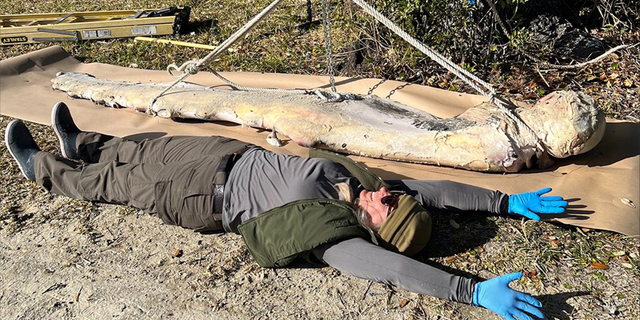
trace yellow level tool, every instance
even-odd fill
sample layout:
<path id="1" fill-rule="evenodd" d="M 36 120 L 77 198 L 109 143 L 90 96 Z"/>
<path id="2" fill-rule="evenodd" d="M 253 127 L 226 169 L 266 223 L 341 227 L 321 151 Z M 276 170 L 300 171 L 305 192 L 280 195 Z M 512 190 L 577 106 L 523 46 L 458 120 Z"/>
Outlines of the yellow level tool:
<path id="1" fill-rule="evenodd" d="M 186 6 L 181 8 L 175 7 L 156 10 L 137 10 L 98 11 L 88 12 L 6 15 L 0 15 L 0 45 L 7 45 L 56 41 L 71 41 L 133 37 L 147 35 L 183 34 L 189 21 L 190 8 Z"/>

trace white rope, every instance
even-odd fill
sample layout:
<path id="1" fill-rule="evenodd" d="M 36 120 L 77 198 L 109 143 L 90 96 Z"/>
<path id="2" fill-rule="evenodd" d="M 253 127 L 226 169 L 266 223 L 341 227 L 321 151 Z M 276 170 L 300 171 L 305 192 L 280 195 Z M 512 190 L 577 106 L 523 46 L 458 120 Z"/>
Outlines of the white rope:
<path id="1" fill-rule="evenodd" d="M 155 103 L 158 98 L 163 95 L 176 85 L 184 80 L 190 75 L 196 73 L 225 51 L 248 32 L 260 21 L 272 11 L 282 0 L 275 0 L 260 13 L 238 30 L 215 49 L 202 59 L 189 61 L 184 64 L 179 68 L 175 68 L 175 65 L 170 65 L 168 69 L 172 67 L 180 71 L 184 71 L 183 75 L 178 78 L 175 82 L 170 85 L 161 92 L 152 100 L 151 104 Z"/>
<path id="2" fill-rule="evenodd" d="M 290 93 L 305 94 L 309 94 L 309 90 L 289 89 L 267 88 L 259 88 L 247 87 L 239 85 L 229 80 L 217 72 L 215 71 L 210 71 L 215 75 L 233 88 L 237 90 L 248 91 L 262 91 L 282 93 Z"/>
<path id="3" fill-rule="evenodd" d="M 502 112 L 505 116 L 514 122 L 519 126 L 517 127 L 522 127 L 526 129 L 525 131 L 527 131 L 536 143 L 536 147 L 541 151 L 546 152 L 548 151 L 542 141 L 531 127 L 521 120 L 517 114 L 513 111 L 516 106 L 509 100 L 494 95 L 491 99 L 490 102 L 496 105 Z M 517 147 L 521 147 L 519 143 Z"/>
<path id="4" fill-rule="evenodd" d="M 258 88 L 241 86 L 229 80 L 215 71 L 212 71 L 213 74 L 235 89 L 245 91 L 270 92 L 275 93 L 300 94 L 304 94 L 315 95 L 324 100 L 328 102 L 339 102 L 347 100 L 360 100 L 363 98 L 357 94 L 336 92 L 332 91 L 328 91 L 319 89 L 314 90 L 296 89 L 289 89 L 267 88 Z"/>
<path id="5" fill-rule="evenodd" d="M 363 1 L 361 0 L 352 0 L 358 5 L 367 13 L 417 49 L 453 73 L 478 92 L 486 97 L 501 110 L 504 115 L 521 127 L 525 128 L 528 133 L 533 137 L 537 147 L 543 151 L 547 151 L 540 139 L 533 130 L 516 115 L 513 111 L 515 105 L 508 100 L 499 98 L 491 85 L 464 69 L 454 63 L 435 51 L 431 49 L 421 42 L 408 34 L 394 23 Z"/>
<path id="6" fill-rule="evenodd" d="M 180 82 L 184 81 L 189 75 L 196 73 L 224 52 L 248 32 L 260 21 L 270 13 L 282 0 L 275 0 L 261 12 L 211 52 L 205 58 L 198 60 L 191 60 L 184 63 L 179 67 L 174 64 L 170 64 L 167 68 L 168 73 L 173 77 L 177 79 L 160 93 L 152 100 L 151 105 L 159 98 Z M 336 91 L 333 77 L 333 71 L 331 69 L 330 76 L 332 93 L 320 89 L 314 90 L 294 90 L 271 88 L 254 88 L 241 86 L 227 79 L 213 70 L 212 73 L 235 89 L 246 91 L 258 91 L 286 93 L 313 94 L 329 102 L 338 102 L 346 100 L 358 100 L 362 98 L 359 95 L 347 93 L 341 93 Z M 173 71 L 182 72 L 181 76 L 174 75 Z M 153 108 L 148 108 L 148 110 L 153 110 Z"/>
<path id="7" fill-rule="evenodd" d="M 481 94 L 487 97 L 491 98 L 495 95 L 495 91 L 491 85 L 455 64 L 443 56 L 431 49 L 421 42 L 408 34 L 394 23 L 363 1 L 361 0 L 352 0 L 366 12 L 410 44 L 441 65 L 453 73 Z"/>
<path id="8" fill-rule="evenodd" d="M 327 69 L 330 81 L 330 85 L 332 92 L 336 93 L 334 73 L 334 64 L 332 54 L 332 45 L 331 30 L 330 7 L 330 0 L 323 0 L 323 21 L 324 39 L 325 47 L 327 62 Z"/>
<path id="9" fill-rule="evenodd" d="M 260 88 L 241 86 L 223 76 L 215 71 L 213 70 L 210 72 L 234 89 L 244 91 L 265 92 L 295 94 L 304 94 L 315 95 L 328 102 L 339 102 L 347 100 L 362 100 L 361 96 L 357 94 L 347 93 L 343 93 L 335 91 L 329 91 L 318 89 L 314 90 L 300 89 L 290 89 L 268 88 Z M 190 66 L 191 66 L 190 61 L 178 67 L 174 64 L 169 65 L 168 68 L 169 73 L 173 76 L 171 69 L 174 69 L 181 72 Z"/>
<path id="10" fill-rule="evenodd" d="M 411 36 L 362 0 L 352 0 L 366 12 L 416 48 L 453 73 L 477 91 L 488 98 L 503 111 L 508 118 L 525 128 L 533 135 L 538 146 L 544 150 L 543 146 L 534 131 L 517 117 L 512 111 L 513 105 L 510 101 L 498 98 L 491 85 L 460 67 Z M 173 77 L 172 69 L 184 73 L 179 78 L 156 96 L 152 101 L 152 106 L 156 100 L 190 75 L 196 73 L 225 51 L 254 27 L 260 21 L 272 11 L 282 0 L 275 0 L 261 12 L 210 53 L 204 59 L 187 61 L 178 67 L 174 64 L 168 65 L 167 70 Z M 239 86 L 214 71 L 214 74 L 235 89 L 249 91 L 261 91 L 314 94 L 330 102 L 337 102 L 347 100 L 357 100 L 362 98 L 361 95 L 336 92 L 332 72 L 330 73 L 332 93 L 320 89 L 312 91 L 306 90 L 293 90 L 262 88 L 254 88 Z M 330 25 L 328 21 L 328 0 L 325 0 L 325 23 L 329 28 L 325 28 L 325 36 L 329 31 Z M 331 54 L 329 45 L 328 49 L 329 59 Z M 324 41 L 330 41 L 330 32 L 328 38 Z"/>

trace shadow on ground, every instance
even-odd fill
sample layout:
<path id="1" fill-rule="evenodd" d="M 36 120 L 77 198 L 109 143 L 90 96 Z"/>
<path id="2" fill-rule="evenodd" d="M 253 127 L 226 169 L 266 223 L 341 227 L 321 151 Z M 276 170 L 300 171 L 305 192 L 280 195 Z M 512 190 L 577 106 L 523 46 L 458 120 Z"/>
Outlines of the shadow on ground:
<path id="1" fill-rule="evenodd" d="M 572 319 L 572 315 L 576 309 L 567 302 L 571 298 L 590 295 L 591 293 L 587 291 L 579 291 L 577 292 L 570 292 L 538 296 L 535 298 L 542 302 L 544 307 L 543 311 L 546 317 L 547 318 L 552 319 L 567 320 Z"/>

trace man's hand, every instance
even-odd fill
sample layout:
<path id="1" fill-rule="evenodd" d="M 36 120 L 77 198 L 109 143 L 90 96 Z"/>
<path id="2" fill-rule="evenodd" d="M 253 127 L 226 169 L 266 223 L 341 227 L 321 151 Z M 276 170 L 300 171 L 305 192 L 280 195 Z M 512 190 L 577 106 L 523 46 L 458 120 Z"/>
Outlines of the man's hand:
<path id="1" fill-rule="evenodd" d="M 505 275 L 478 283 L 473 295 L 473 304 L 477 306 L 482 306 L 494 312 L 508 320 L 515 320 L 514 316 L 522 320 L 534 320 L 527 313 L 534 315 L 539 318 L 544 318 L 544 316 L 538 308 L 542 307 L 542 303 L 527 294 L 514 290 L 509 287 L 509 283 L 522 277 L 522 272 Z"/>
<path id="2" fill-rule="evenodd" d="M 559 196 L 540 196 L 551 191 L 551 188 L 546 188 L 533 192 L 522 193 L 509 196 L 508 212 L 512 214 L 518 214 L 539 222 L 540 218 L 536 213 L 545 214 L 552 214 L 563 213 L 568 203 Z"/>

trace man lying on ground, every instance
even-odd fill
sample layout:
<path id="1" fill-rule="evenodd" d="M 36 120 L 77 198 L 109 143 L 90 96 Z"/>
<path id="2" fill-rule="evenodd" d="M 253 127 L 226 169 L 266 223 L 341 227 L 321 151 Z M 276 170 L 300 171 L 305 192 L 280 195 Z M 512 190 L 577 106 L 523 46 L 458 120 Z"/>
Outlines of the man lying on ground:
<path id="1" fill-rule="evenodd" d="M 557 196 L 541 196 L 551 189 L 513 195 L 449 181 L 383 180 L 356 162 L 332 152 L 313 150 L 310 158 L 278 154 L 240 141 L 222 137 L 203 137 L 183 136 L 149 139 L 138 142 L 78 129 L 65 103 L 57 103 L 52 110 L 52 126 L 59 140 L 63 158 L 40 150 L 21 120 L 13 120 L 6 128 L 5 143 L 24 176 L 51 192 L 82 200 L 129 205 L 156 214 L 166 223 L 200 231 L 234 232 L 241 234 L 251 254 L 261 267 L 285 267 L 299 257 L 313 263 L 330 265 L 343 272 L 362 278 L 393 285 L 414 292 L 484 307 L 508 319 L 532 319 L 529 314 L 542 318 L 541 303 L 528 295 L 509 288 L 509 283 L 520 278 L 523 273 L 512 273 L 484 281 L 454 275 L 410 258 L 425 247 L 431 236 L 431 219 L 427 208 L 521 215 L 539 221 L 538 213 L 563 213 L 568 202 Z"/>

